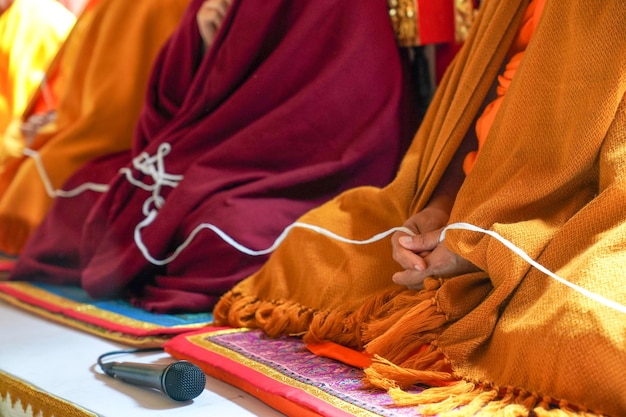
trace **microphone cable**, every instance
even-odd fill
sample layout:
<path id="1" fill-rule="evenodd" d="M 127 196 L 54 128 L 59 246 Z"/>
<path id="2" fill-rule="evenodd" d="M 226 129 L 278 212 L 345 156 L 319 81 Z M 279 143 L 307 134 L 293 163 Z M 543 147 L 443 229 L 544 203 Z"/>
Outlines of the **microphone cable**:
<path id="1" fill-rule="evenodd" d="M 138 348 L 122 350 L 112 351 L 102 354 L 97 358 L 97 363 L 101 370 L 108 375 L 106 363 L 102 362 L 104 358 L 115 355 L 128 354 L 136 354 L 152 352 L 164 352 L 164 347 L 153 347 L 151 348 Z"/>

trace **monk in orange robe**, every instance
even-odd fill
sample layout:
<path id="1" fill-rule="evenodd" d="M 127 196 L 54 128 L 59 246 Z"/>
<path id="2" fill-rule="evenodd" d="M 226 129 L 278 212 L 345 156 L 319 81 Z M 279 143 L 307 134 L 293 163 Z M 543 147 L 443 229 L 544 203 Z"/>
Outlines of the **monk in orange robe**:
<path id="1" fill-rule="evenodd" d="M 626 415 L 625 342 L 626 304 L 626 210 L 626 9 L 620 0 L 597 2 L 565 2 L 554 0 L 485 0 L 467 40 L 444 77 L 395 179 L 386 188 L 355 188 L 298 219 L 359 242 L 384 231 L 396 231 L 391 238 L 359 246 L 302 228 L 294 228 L 259 272 L 242 281 L 221 299 L 214 310 L 217 324 L 262 328 L 268 335 L 301 334 L 310 343 L 329 341 L 364 351 L 375 359 L 365 370 L 366 382 L 389 392 L 396 405 L 415 406 L 421 415 L 512 415 L 519 416 Z M 403 389 L 422 383 L 430 387 L 416 394 Z"/>
<path id="2" fill-rule="evenodd" d="M 177 25 L 188 2 L 184 0 L 130 1 L 121 0 L 92 0 L 87 5 L 55 63 L 56 67 L 48 69 L 50 73 L 59 72 L 63 79 L 59 102 L 54 111 L 53 123 L 43 126 L 30 138 L 18 132 L 10 149 L 6 149 L 0 173 L 0 252 L 17 255 L 33 230 L 40 224 L 56 196 L 55 192 L 72 173 L 88 161 L 102 155 L 130 148 L 132 135 L 145 93 L 150 70 L 160 48 Z M 34 105 L 30 114 L 22 115 L 22 121 L 27 123 L 32 115 L 38 113 Z"/>

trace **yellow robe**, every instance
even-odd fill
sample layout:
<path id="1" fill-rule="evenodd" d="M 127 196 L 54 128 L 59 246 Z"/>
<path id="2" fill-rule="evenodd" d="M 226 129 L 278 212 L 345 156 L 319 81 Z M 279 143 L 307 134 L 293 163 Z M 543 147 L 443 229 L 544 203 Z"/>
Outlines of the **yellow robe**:
<path id="1" fill-rule="evenodd" d="M 16 0 L 0 17 L 0 138 L 13 119 L 20 116 L 25 109 L 30 98 L 40 84 L 47 68 L 58 49 L 65 39 L 75 22 L 75 16 L 56 0 Z"/>
<path id="2" fill-rule="evenodd" d="M 73 172 L 91 159 L 130 148 L 134 128 L 143 100 L 152 64 L 159 50 L 179 22 L 189 0 L 161 0 L 147 1 L 101 0 L 94 8 L 83 13 L 67 40 L 58 64 L 65 81 L 56 113 L 55 126 L 47 126 L 35 138 L 31 148 L 38 151 L 53 189 L 58 189 Z M 40 174 L 33 159 L 14 152 L 14 156 L 4 163 L 0 178 L 0 250 L 10 254 L 18 254 L 29 235 L 41 222 L 53 200 L 46 190 Z M 26 144 L 22 137 L 22 144 L 12 147 L 21 151 Z"/>
<path id="3" fill-rule="evenodd" d="M 262 268 L 223 297 L 214 312 L 217 323 L 262 328 L 270 335 L 304 333 L 305 340 L 329 340 L 378 354 L 392 363 L 377 361 L 366 372 L 370 383 L 387 389 L 399 403 L 430 404 L 423 413 L 437 413 L 461 407 L 458 415 L 473 415 L 472 409 L 511 411 L 526 416 L 533 407 L 542 416 L 551 402 L 565 411 L 573 409 L 626 416 L 626 379 L 622 378 L 626 356 L 626 315 L 543 274 L 491 237 L 477 232 L 449 230 L 444 241 L 447 247 L 473 262 L 484 271 L 443 280 L 429 279 L 423 292 L 409 291 L 392 283 L 391 275 L 401 269 L 392 259 L 389 241 L 360 246 L 345 244 L 302 229 L 294 229 Z M 566 2 L 547 0 L 538 26 L 475 164 L 457 196 L 450 223 L 465 222 L 500 233 L 560 277 L 618 303 L 626 305 L 626 210 L 626 37 L 626 10 L 620 0 L 597 2 Z M 395 180 L 384 189 L 362 188 L 351 190 L 299 219 L 353 239 L 364 239 L 400 224 L 424 207 L 466 133 L 470 131 L 500 68 L 524 13 L 528 0 L 485 0 L 465 44 L 447 72 Z M 393 386 L 427 381 L 444 385 L 418 396 L 407 395 Z"/>

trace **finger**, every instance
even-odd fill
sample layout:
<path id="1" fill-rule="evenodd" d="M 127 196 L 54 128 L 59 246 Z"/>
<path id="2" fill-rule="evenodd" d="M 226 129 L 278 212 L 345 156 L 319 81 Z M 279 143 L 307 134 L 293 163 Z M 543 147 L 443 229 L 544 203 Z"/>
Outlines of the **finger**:
<path id="1" fill-rule="evenodd" d="M 207 7 L 199 11 L 197 15 L 197 19 L 200 26 L 211 27 L 217 29 L 222 20 L 222 16 L 219 10 L 212 8 Z"/>
<path id="2" fill-rule="evenodd" d="M 208 49 L 214 41 L 231 4 L 231 0 L 208 0 L 203 3 L 196 16 L 200 33 L 203 40 L 205 49 Z"/>
<path id="3" fill-rule="evenodd" d="M 212 44 L 217 34 L 219 27 L 221 24 L 221 20 L 215 11 L 207 11 L 209 12 L 198 13 L 197 17 L 198 27 L 205 49 L 208 49 Z"/>
<path id="4" fill-rule="evenodd" d="M 32 126 L 26 125 L 22 125 L 20 130 L 22 135 L 25 137 L 30 137 L 30 135 L 34 134 L 35 130 Z"/>
<path id="5" fill-rule="evenodd" d="M 408 236 L 408 235 L 399 237 L 398 241 L 400 245 L 406 249 L 410 250 L 414 252 L 432 251 L 441 242 L 439 242 L 441 231 L 440 229 L 429 232 L 420 234 L 413 236 Z"/>
<path id="6" fill-rule="evenodd" d="M 397 284 L 405 286 L 410 289 L 414 290 L 418 290 L 423 289 L 423 284 L 424 280 L 428 277 L 428 275 L 417 271 L 406 270 L 399 272 L 395 273 L 392 277 L 392 281 Z"/>
<path id="7" fill-rule="evenodd" d="M 32 123 L 33 124 L 39 124 L 43 122 L 46 118 L 46 115 L 42 114 L 36 114 L 34 115 L 33 115 L 28 118 L 28 122 Z"/>
<path id="8" fill-rule="evenodd" d="M 448 264 L 454 261 L 452 254 L 444 248 L 442 244 L 432 251 L 428 257 L 423 258 L 426 267 L 422 269 L 406 269 L 393 275 L 392 279 L 395 283 L 406 286 L 411 289 L 419 289 L 419 287 L 423 286 L 423 281 L 428 277 L 434 277 L 445 276 L 446 273 L 449 273 L 454 269 Z"/>
<path id="9" fill-rule="evenodd" d="M 217 28 L 221 22 L 228 9 L 228 5 L 221 1 L 208 0 L 204 2 L 200 8 L 197 13 L 197 20 L 200 26 L 205 26 L 210 27 Z"/>
<path id="10" fill-rule="evenodd" d="M 409 269 L 422 270 L 426 268 L 426 263 L 422 257 L 403 247 L 399 244 L 398 239 L 404 236 L 408 236 L 405 234 L 400 232 L 393 235 L 391 240 L 392 244 L 392 258 L 397 262 L 405 269 Z"/>
<path id="11" fill-rule="evenodd" d="M 222 0 L 209 0 L 204 2 L 200 9 L 208 15 L 210 14 L 222 18 L 227 12 L 230 5 L 230 1 Z"/>
<path id="12" fill-rule="evenodd" d="M 393 250 L 392 255 L 393 259 L 404 269 L 409 270 L 423 271 L 427 266 L 426 262 L 423 257 L 410 251 L 400 247 L 395 250 Z"/>
<path id="13" fill-rule="evenodd" d="M 424 258 L 428 266 L 424 271 L 424 273 L 430 276 L 448 278 L 471 272 L 479 271 L 480 269 L 464 258 L 450 251 L 443 244 L 439 244 L 431 253 L 431 254 Z"/>
<path id="14" fill-rule="evenodd" d="M 433 251 L 434 256 L 428 258 L 428 260 L 434 259 L 429 265 L 428 270 L 435 276 L 447 278 L 450 277 L 457 276 L 464 273 L 479 271 L 479 268 L 477 267 L 469 261 L 462 257 L 451 253 L 442 245 Z M 439 256 L 441 252 L 444 252 L 449 255 Z"/>

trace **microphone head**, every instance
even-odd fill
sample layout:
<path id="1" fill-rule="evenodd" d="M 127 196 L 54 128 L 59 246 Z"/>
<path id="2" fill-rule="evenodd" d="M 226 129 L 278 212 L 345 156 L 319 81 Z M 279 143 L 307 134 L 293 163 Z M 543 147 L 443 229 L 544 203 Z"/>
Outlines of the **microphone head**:
<path id="1" fill-rule="evenodd" d="M 179 361 L 170 365 L 163 374 L 162 379 L 162 390 L 171 398 L 177 401 L 186 401 L 195 398 L 201 394 L 205 387 L 206 383 L 206 377 L 203 371 L 195 365 L 187 361 Z"/>

